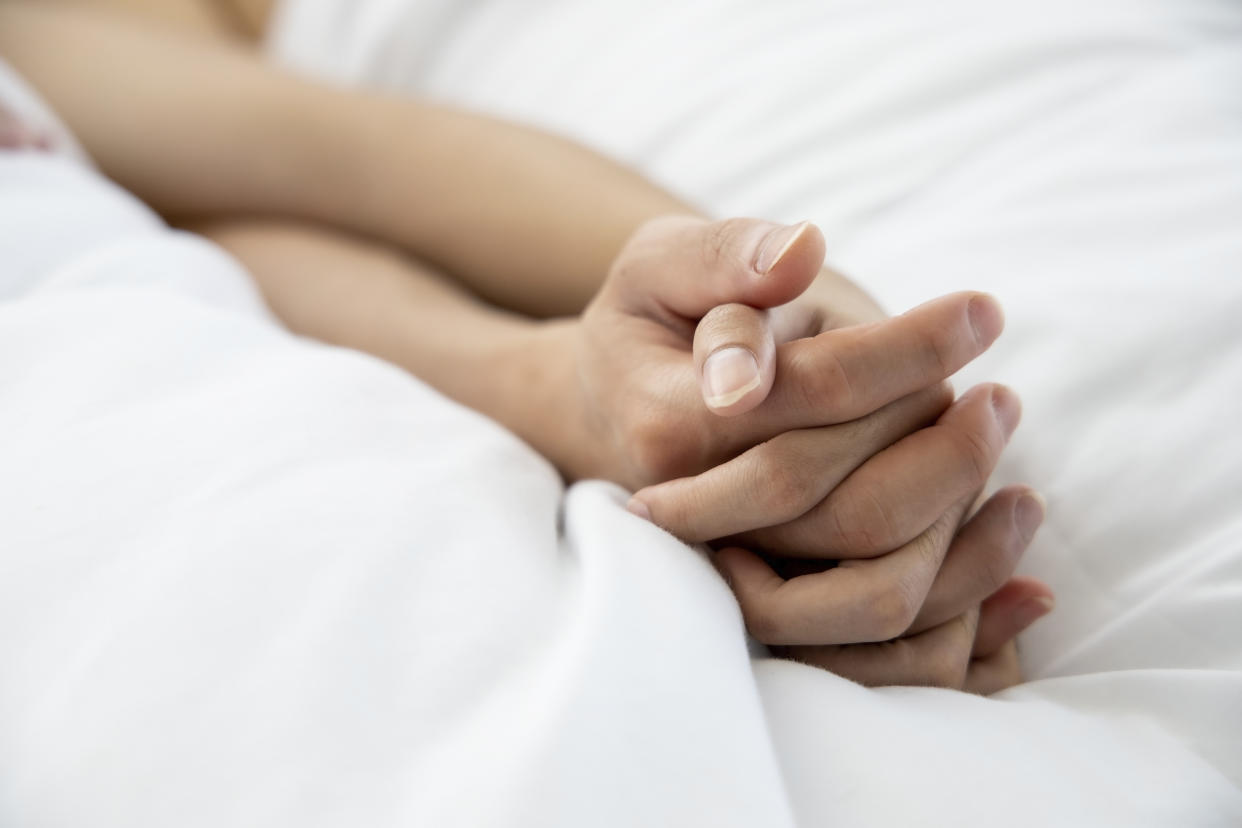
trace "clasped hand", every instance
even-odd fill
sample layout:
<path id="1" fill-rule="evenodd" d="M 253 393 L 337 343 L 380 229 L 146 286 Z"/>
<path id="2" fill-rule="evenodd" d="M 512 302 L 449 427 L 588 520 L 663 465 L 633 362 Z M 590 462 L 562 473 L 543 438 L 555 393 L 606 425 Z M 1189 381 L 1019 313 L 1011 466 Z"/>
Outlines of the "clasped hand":
<path id="1" fill-rule="evenodd" d="M 1051 592 L 1040 581 L 1012 577 L 1016 565 L 1043 518 L 1042 500 L 1025 486 L 1003 488 L 970 513 L 1021 415 L 1018 397 L 1003 385 L 980 384 L 955 399 L 946 378 L 986 350 L 1001 333 L 1004 318 L 995 299 L 981 293 L 952 293 L 890 320 L 856 287 L 823 268 L 824 238 L 812 224 L 785 227 L 747 218 L 711 223 L 689 216 L 650 221 L 632 236 L 582 320 L 571 328 L 570 426 L 557 440 L 564 448 L 554 459 L 571 478 L 609 478 L 637 490 L 629 508 L 688 542 L 711 542 L 715 564 L 730 583 L 750 633 L 781 655 L 812 663 L 867 684 L 926 684 L 990 692 L 1020 681 L 1013 636 L 1051 608 Z"/>

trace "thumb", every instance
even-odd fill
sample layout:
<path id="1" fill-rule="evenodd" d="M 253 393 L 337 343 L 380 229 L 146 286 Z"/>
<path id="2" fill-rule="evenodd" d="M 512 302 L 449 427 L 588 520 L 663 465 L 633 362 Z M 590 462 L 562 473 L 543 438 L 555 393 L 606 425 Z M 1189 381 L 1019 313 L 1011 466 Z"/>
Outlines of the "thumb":
<path id="1" fill-rule="evenodd" d="M 638 230 L 614 263 L 612 274 L 623 297 L 623 304 L 636 313 L 672 313 L 686 319 L 697 320 L 719 305 L 740 304 L 758 308 L 771 308 L 788 302 L 801 295 L 820 273 L 826 251 L 823 235 L 813 224 L 781 225 L 756 219 L 740 218 L 711 222 L 692 217 L 676 216 L 652 220 Z"/>
<path id="2" fill-rule="evenodd" d="M 734 416 L 753 409 L 767 397 L 775 379 L 775 343 L 768 312 L 741 304 L 727 304 L 715 307 L 702 318 L 696 328 L 693 343 L 694 362 L 704 402 L 713 413 L 723 416 Z"/>
<path id="3" fill-rule="evenodd" d="M 770 313 L 739 301 L 715 306 L 697 323 L 693 343 L 694 361 L 704 402 L 713 413 L 723 416 L 735 416 L 752 410 L 765 400 L 775 380 L 775 342 Z M 761 298 L 783 298 L 783 291 L 805 290 L 803 279 L 812 266 L 817 269 L 823 258 L 823 237 L 812 224 L 803 224 L 767 230 L 756 253 L 755 271 L 763 271 L 763 290 L 776 292 Z M 754 303 L 763 308 L 767 304 L 761 301 Z M 760 291 L 752 289 L 752 296 Z"/>

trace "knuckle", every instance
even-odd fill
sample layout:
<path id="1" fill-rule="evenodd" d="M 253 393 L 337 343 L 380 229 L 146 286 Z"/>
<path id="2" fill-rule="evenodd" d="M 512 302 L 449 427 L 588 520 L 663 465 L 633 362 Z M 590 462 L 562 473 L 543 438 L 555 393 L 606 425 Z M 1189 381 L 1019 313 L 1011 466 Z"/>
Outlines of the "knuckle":
<path id="1" fill-rule="evenodd" d="M 636 418 L 628 427 L 631 463 L 636 476 L 646 485 L 696 473 L 704 464 L 706 449 L 699 437 L 692 436 L 669 419 L 653 411 Z"/>
<path id="2" fill-rule="evenodd" d="M 895 442 L 897 430 L 892 420 L 882 412 L 874 412 L 870 414 L 836 426 L 845 446 L 857 449 L 860 461 L 882 448 L 890 445 Z M 864 453 L 864 447 L 871 450 Z"/>
<path id="3" fill-rule="evenodd" d="M 1002 691 L 1023 683 L 1024 679 L 1022 674 L 1020 668 L 1015 665 L 1011 667 L 1007 666 L 998 672 L 994 680 L 993 686 L 984 691 L 983 695 L 988 695 Z"/>
<path id="4" fill-rule="evenodd" d="M 946 382 L 941 382 L 916 392 L 901 401 L 858 417 L 840 425 L 847 446 L 868 447 L 869 451 L 861 455 L 860 460 L 881 449 L 892 445 L 916 430 L 934 425 L 941 415 L 950 407 L 954 400 L 952 386 Z"/>
<path id="5" fill-rule="evenodd" d="M 734 218 L 713 222 L 705 226 L 705 231 L 702 235 L 700 255 L 703 265 L 710 267 L 738 263 L 739 247 L 738 242 L 744 231 L 754 223 L 748 219 Z"/>
<path id="6" fill-rule="evenodd" d="M 841 437 L 841 455 L 853 458 L 853 467 L 859 466 L 876 453 L 892 445 L 907 435 L 910 431 L 909 425 L 901 420 L 900 415 L 895 416 L 884 410 L 880 410 L 854 420 L 843 423 L 836 427 Z"/>
<path id="7" fill-rule="evenodd" d="M 815 502 L 814 476 L 815 469 L 809 458 L 802 452 L 794 451 L 782 434 L 756 448 L 756 461 L 753 468 L 753 490 L 763 512 L 770 517 L 773 524 L 789 521 L 805 513 Z"/>
<path id="8" fill-rule="evenodd" d="M 954 508 L 939 517 L 918 539 L 919 543 L 920 558 L 923 564 L 934 571 L 938 570 L 952 541 L 959 522 L 960 512 Z"/>
<path id="9" fill-rule="evenodd" d="M 1004 547 L 988 549 L 990 553 L 975 571 L 978 582 L 975 593 L 982 596 L 990 596 L 1006 583 L 1015 568 L 1012 559 Z"/>
<path id="10" fill-rule="evenodd" d="M 713 307 L 699 322 L 696 331 L 696 338 L 706 342 L 712 350 L 729 344 L 741 343 L 753 346 L 752 342 L 761 320 L 760 312 L 746 305 L 731 303 Z"/>
<path id="11" fill-rule="evenodd" d="M 935 656 L 927 668 L 922 683 L 928 686 L 950 689 L 960 689 L 964 684 L 967 664 L 965 659 L 955 654 L 945 654 Z"/>
<path id="12" fill-rule="evenodd" d="M 840 495 L 841 501 L 833 510 L 834 516 L 833 523 L 837 533 L 842 555 L 851 556 L 871 556 L 888 551 L 897 543 L 896 519 L 891 506 L 872 485 L 859 483 L 842 491 Z"/>
<path id="13" fill-rule="evenodd" d="M 933 371 L 941 378 L 946 378 L 956 372 L 959 362 L 958 353 L 959 349 L 957 332 L 951 326 L 936 326 L 927 338 L 925 353 L 929 363 L 929 369 Z"/>
<path id="14" fill-rule="evenodd" d="M 886 641 L 898 638 L 911 626 L 915 619 L 921 601 L 917 599 L 911 586 L 902 578 L 875 588 L 868 597 L 867 606 L 875 621 L 876 639 Z"/>
<path id="15" fill-rule="evenodd" d="M 995 452 L 987 437 L 972 428 L 948 428 L 947 435 L 961 463 L 960 467 L 971 489 L 982 487 L 990 477 L 995 460 Z"/>
<path id="16" fill-rule="evenodd" d="M 839 416 L 843 412 L 852 411 L 855 405 L 856 393 L 838 345 L 812 341 L 813 346 L 798 352 L 792 367 L 792 373 L 798 377 L 797 383 L 801 396 L 801 401 L 807 411 L 816 413 L 816 424 L 825 424 L 848 418 Z"/>
<path id="17" fill-rule="evenodd" d="M 974 594 L 982 596 L 990 596 L 1008 581 L 1014 570 L 1019 556 L 1020 546 L 1017 538 L 1011 532 L 1009 537 L 987 544 L 984 549 L 983 559 L 975 566 L 971 568 L 971 573 L 975 581 L 974 585 L 975 589 Z"/>
<path id="18" fill-rule="evenodd" d="M 786 626 L 782 619 L 766 604 L 755 605 L 751 602 L 743 601 L 741 605 L 744 622 L 747 629 L 753 637 L 761 643 L 778 645 L 785 643 L 788 636 Z"/>
<path id="19" fill-rule="evenodd" d="M 919 401 L 926 418 L 933 421 L 946 411 L 952 404 L 955 399 L 955 394 L 952 384 L 947 380 L 943 380 L 918 393 L 920 393 Z"/>
<path id="20" fill-rule="evenodd" d="M 931 686 L 953 689 L 960 689 L 965 685 L 969 664 L 971 647 L 974 635 L 973 626 L 966 617 L 960 616 L 953 622 L 954 626 L 946 645 L 929 654 L 924 683 Z"/>
<path id="21" fill-rule="evenodd" d="M 993 679 L 994 685 L 988 692 L 996 692 L 1023 683 L 1024 677 L 1013 641 L 1009 642 L 998 655 Z"/>
<path id="22" fill-rule="evenodd" d="M 840 349 L 834 348 L 829 351 L 824 363 L 824 375 L 831 398 L 825 402 L 825 410 L 840 412 L 853 412 L 856 406 L 857 394 L 847 366 L 844 360 Z"/>

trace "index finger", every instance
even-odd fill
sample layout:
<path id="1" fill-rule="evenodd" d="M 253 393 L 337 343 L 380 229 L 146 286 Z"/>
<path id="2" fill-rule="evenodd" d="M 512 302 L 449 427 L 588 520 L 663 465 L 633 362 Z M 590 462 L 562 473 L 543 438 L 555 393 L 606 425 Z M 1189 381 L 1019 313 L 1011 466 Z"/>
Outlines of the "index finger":
<path id="1" fill-rule="evenodd" d="M 897 317 L 880 322 L 828 331 L 817 336 L 786 343 L 777 347 L 776 382 L 767 399 L 756 409 L 733 419 L 751 444 L 789 430 L 849 421 L 870 413 L 894 401 L 946 379 L 988 349 L 1004 328 L 1003 313 L 998 302 L 987 293 L 959 292 L 933 300 Z"/>

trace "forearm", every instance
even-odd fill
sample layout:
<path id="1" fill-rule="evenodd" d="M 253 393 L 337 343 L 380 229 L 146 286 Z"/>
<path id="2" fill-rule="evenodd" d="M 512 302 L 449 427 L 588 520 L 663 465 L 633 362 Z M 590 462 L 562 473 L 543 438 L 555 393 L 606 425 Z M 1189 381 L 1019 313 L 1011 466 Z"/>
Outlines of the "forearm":
<path id="1" fill-rule="evenodd" d="M 536 321 L 490 307 L 431 270 L 392 248 L 330 229 L 280 221 L 240 220 L 209 223 L 195 228 L 235 255 L 253 276 L 270 308 L 295 333 L 374 354 L 409 371 L 450 397 L 499 421 L 563 468 L 571 437 L 568 388 L 568 338 L 575 322 L 566 320 Z"/>
<path id="2" fill-rule="evenodd" d="M 240 47 L 182 36 L 94 10 L 13 2 L 0 3 L 0 51 L 54 104 L 107 174 L 171 219 L 250 215 L 291 217 L 319 221 L 398 244 L 454 276 L 478 294 L 504 306 L 540 315 L 578 311 L 593 293 L 623 242 L 639 224 L 655 215 L 693 210 L 629 171 L 565 140 L 534 130 L 426 103 L 330 88 L 283 74 Z"/>

